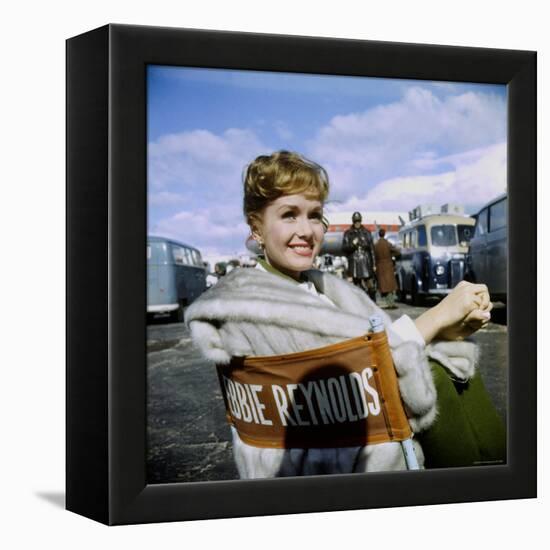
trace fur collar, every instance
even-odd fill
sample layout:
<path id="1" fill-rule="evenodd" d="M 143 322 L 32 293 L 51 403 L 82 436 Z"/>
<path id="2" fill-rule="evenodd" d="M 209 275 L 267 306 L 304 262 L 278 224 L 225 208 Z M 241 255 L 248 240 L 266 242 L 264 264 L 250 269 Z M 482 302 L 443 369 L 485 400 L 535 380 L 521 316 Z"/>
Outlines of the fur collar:
<path id="1" fill-rule="evenodd" d="M 368 316 L 377 314 L 382 318 L 386 327 L 392 324 L 388 316 L 373 304 L 363 292 L 334 276 L 327 276 L 322 271 L 310 270 L 304 274 L 314 284 L 318 291 L 326 295 L 335 305 L 335 307 L 311 293 L 306 292 L 294 282 L 257 269 L 239 268 L 222 278 L 187 309 L 185 320 L 189 324 L 195 321 L 223 322 L 230 321 L 245 321 L 255 323 L 263 323 L 315 332 L 321 335 L 340 335 L 344 338 L 359 336 L 369 330 Z"/>
<path id="2" fill-rule="evenodd" d="M 229 321 L 271 325 L 314 333 L 320 336 L 345 339 L 362 335 L 370 329 L 369 316 L 378 315 L 384 322 L 391 347 L 395 348 L 403 343 L 391 327 L 392 321 L 386 313 L 375 305 L 365 293 L 347 282 L 333 275 L 317 270 L 310 270 L 304 273 L 304 277 L 315 285 L 318 291 L 326 295 L 335 305 L 331 305 L 313 294 L 305 291 L 294 281 L 256 269 L 240 268 L 232 271 L 207 291 L 187 309 L 185 319 L 188 325 L 194 321 L 218 324 Z M 474 375 L 479 356 L 478 348 L 472 341 L 438 341 L 426 346 L 426 352 L 429 357 L 439 362 L 455 377 L 466 381 Z M 210 357 L 217 361 L 221 357 Z"/>

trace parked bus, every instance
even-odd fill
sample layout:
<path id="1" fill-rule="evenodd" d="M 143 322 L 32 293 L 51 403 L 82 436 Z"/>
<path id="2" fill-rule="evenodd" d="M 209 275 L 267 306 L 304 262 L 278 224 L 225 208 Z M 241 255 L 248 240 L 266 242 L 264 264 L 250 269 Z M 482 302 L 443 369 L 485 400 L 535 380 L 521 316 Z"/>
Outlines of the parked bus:
<path id="1" fill-rule="evenodd" d="M 396 263 L 396 272 L 398 283 L 398 296 L 403 302 L 407 295 L 411 295 L 411 302 L 416 305 L 420 304 L 423 298 L 430 295 L 442 296 L 450 292 L 464 277 L 469 242 L 473 234 L 475 219 L 463 214 L 463 208 L 457 205 L 444 205 L 438 213 L 433 206 L 419 206 L 409 213 L 409 222 L 402 226 L 399 232 L 399 240 L 401 244 L 401 254 Z"/>
<path id="2" fill-rule="evenodd" d="M 476 224 L 473 237 L 470 243 L 470 252 L 466 278 L 472 282 L 483 283 L 487 285 L 492 299 L 507 302 L 507 195 L 503 194 L 488 202 L 479 212 L 476 216 Z"/>
<path id="3" fill-rule="evenodd" d="M 152 314 L 169 313 L 178 321 L 183 321 L 183 308 L 203 293 L 206 288 L 206 279 L 207 273 L 200 252 L 195 248 L 173 240 L 160 237 L 149 236 L 147 240 L 147 312 Z"/>

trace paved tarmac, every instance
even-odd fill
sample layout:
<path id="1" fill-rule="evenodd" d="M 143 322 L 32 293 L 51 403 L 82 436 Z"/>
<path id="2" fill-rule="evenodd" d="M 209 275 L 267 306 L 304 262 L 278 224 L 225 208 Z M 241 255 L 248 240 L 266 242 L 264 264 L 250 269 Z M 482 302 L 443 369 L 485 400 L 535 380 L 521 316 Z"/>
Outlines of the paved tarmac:
<path id="1" fill-rule="evenodd" d="M 214 365 L 203 359 L 191 341 L 189 333 L 183 323 L 173 323 L 163 319 L 153 319 L 148 327 L 148 453 L 147 473 L 149 483 L 239 479 L 233 462 L 229 428 L 226 423 L 223 400 L 219 389 L 217 376 Z M 480 348 L 480 369 L 483 380 L 497 410 L 502 418 L 506 419 L 507 385 L 507 333 L 505 308 L 497 307 L 494 311 L 493 320 L 486 329 L 479 331 L 474 337 Z M 399 309 L 387 311 L 394 318 L 407 313 L 413 320 L 427 308 L 398 303 Z"/>

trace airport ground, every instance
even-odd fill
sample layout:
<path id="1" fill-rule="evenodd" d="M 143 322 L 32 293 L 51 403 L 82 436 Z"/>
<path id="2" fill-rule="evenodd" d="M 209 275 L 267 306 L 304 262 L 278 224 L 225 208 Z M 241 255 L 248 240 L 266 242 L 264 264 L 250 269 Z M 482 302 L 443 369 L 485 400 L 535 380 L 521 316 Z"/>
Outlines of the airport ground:
<path id="1" fill-rule="evenodd" d="M 202 358 L 192 343 L 189 333 L 183 323 L 175 323 L 166 318 L 150 319 L 147 338 L 148 362 L 148 448 L 147 473 L 149 483 L 225 480 L 239 478 L 233 462 L 229 428 L 225 420 L 224 406 L 214 365 Z M 480 347 L 480 371 L 488 392 L 499 414 L 506 421 L 507 403 L 507 341 L 506 308 L 501 304 L 496 304 L 491 323 L 473 337 Z M 398 309 L 387 311 L 394 318 L 406 314 L 415 319 L 427 308 L 398 303 Z"/>

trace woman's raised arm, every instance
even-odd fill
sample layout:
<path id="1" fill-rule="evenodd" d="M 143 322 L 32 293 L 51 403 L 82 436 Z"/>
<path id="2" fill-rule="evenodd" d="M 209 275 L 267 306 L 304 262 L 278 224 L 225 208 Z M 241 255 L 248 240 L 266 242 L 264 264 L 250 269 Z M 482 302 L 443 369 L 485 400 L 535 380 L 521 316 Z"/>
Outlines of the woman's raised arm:
<path id="1" fill-rule="evenodd" d="M 473 284 L 462 280 L 441 302 L 418 317 L 415 321 L 416 325 L 427 345 L 434 339 L 455 340 L 460 340 L 470 335 L 487 324 L 491 317 L 490 312 L 493 306 L 491 302 L 487 286 L 483 284 Z"/>

